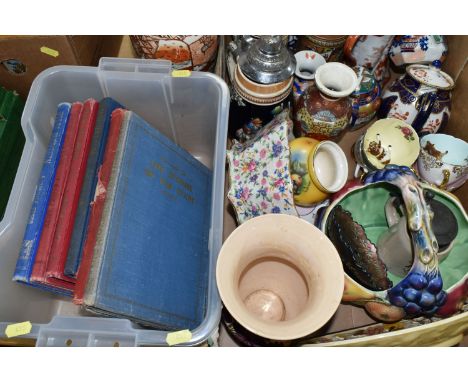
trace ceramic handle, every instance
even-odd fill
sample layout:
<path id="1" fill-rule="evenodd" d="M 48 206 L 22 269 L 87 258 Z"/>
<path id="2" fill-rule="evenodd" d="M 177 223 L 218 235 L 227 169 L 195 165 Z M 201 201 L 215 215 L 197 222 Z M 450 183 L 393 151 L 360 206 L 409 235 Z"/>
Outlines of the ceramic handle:
<path id="1" fill-rule="evenodd" d="M 344 47 L 344 54 L 347 60 L 354 66 L 356 65 L 356 61 L 352 55 L 352 51 L 354 47 L 361 35 L 350 35 L 346 40 Z"/>
<path id="2" fill-rule="evenodd" d="M 419 134 L 430 115 L 437 97 L 435 93 L 426 93 L 420 97 L 418 101 L 419 105 L 419 110 L 412 124 L 412 126 L 416 131 Z"/>
<path id="3" fill-rule="evenodd" d="M 443 169 L 442 174 L 443 172 L 443 179 L 441 183 L 438 187 L 443 190 L 446 190 L 448 182 L 449 182 L 450 176 L 450 171 L 446 169 Z"/>
<path id="4" fill-rule="evenodd" d="M 387 202 L 385 206 L 385 214 L 389 227 L 390 227 L 398 223 L 400 219 L 400 215 L 398 214 L 398 210 L 394 203 L 398 200 L 392 196 Z"/>
<path id="5" fill-rule="evenodd" d="M 236 63 L 240 54 L 240 47 L 239 49 L 240 42 L 238 41 L 233 41 L 235 40 L 231 41 L 230 41 L 228 45 L 228 49 L 232 54 L 235 61 Z"/>

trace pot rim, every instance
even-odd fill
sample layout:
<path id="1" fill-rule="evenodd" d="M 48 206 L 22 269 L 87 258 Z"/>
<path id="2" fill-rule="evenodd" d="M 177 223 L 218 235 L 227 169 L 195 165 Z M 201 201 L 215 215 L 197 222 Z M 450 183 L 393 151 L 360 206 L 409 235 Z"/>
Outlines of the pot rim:
<path id="1" fill-rule="evenodd" d="M 358 79 L 356 74 L 353 69 L 346 65 L 338 62 L 328 62 L 318 68 L 315 74 L 315 81 L 316 85 L 320 92 L 330 97 L 335 98 L 342 98 L 347 97 L 353 93 L 357 89 L 358 83 Z M 330 69 L 334 69 L 340 71 L 351 80 L 351 84 L 347 88 L 340 90 L 333 90 L 326 86 L 322 79 L 323 73 Z"/>
<path id="2" fill-rule="evenodd" d="M 313 225 L 297 217 L 283 214 L 265 214 L 248 220 L 233 231 L 225 241 L 219 253 L 216 266 L 216 280 L 220 296 L 226 308 L 235 320 L 249 331 L 262 337 L 275 340 L 290 340 L 300 338 L 315 332 L 325 325 L 337 310 L 342 298 L 344 287 L 344 271 L 341 260 L 337 251 L 326 235 Z M 318 238 L 329 249 L 325 252 L 319 251 L 306 252 L 305 257 L 325 256 L 327 267 L 332 270 L 330 276 L 330 285 L 335 285 L 330 290 L 333 294 L 324 299 L 320 317 L 307 317 L 302 312 L 303 318 L 299 316 L 288 321 L 268 323 L 248 313 L 246 309 L 230 290 L 236 287 L 236 280 L 230 277 L 226 277 L 226 271 L 234 266 L 236 258 L 231 255 L 234 248 L 241 248 L 237 240 L 242 239 L 245 235 L 260 234 L 256 228 L 260 225 L 268 228 L 263 234 L 265 238 L 276 231 L 277 237 L 281 237 L 289 230 L 296 233 L 308 233 L 303 237 L 309 241 L 312 249 Z"/>

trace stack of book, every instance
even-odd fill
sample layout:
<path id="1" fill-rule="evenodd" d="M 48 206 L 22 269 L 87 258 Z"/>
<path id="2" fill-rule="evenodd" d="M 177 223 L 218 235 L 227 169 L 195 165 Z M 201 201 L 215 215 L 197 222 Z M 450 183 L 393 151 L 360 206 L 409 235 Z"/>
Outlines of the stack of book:
<path id="1" fill-rule="evenodd" d="M 3 219 L 22 153 L 25 141 L 25 138 L 21 128 L 20 120 L 24 106 L 23 102 L 15 91 L 8 91 L 0 86 L 0 182 L 0 221 Z"/>
<path id="2" fill-rule="evenodd" d="M 209 255 L 208 245 L 211 211 L 211 171 L 132 111 L 125 110 L 115 99 L 107 98 L 99 102 L 91 99 L 84 102 L 59 104 L 52 134 L 37 188 L 13 280 L 72 297 L 74 303 L 80 304 L 86 309 L 101 315 L 127 318 L 141 324 L 161 329 L 194 329 L 202 322 L 205 315 L 208 283 Z"/>

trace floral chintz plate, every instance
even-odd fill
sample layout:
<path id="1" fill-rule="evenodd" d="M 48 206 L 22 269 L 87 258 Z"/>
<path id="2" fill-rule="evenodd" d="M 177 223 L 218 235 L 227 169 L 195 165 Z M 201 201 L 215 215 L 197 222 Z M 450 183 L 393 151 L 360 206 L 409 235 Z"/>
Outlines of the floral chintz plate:
<path id="1" fill-rule="evenodd" d="M 293 191 L 293 185 L 290 177 L 289 160 L 290 154 L 288 140 L 288 132 L 291 128 L 292 124 L 287 111 L 281 113 L 262 129 L 258 133 L 254 138 L 242 144 L 236 142 L 227 153 L 229 168 L 230 187 L 228 193 L 228 197 L 234 208 L 239 225 L 256 216 L 271 213 L 278 213 L 299 216 L 294 206 Z"/>

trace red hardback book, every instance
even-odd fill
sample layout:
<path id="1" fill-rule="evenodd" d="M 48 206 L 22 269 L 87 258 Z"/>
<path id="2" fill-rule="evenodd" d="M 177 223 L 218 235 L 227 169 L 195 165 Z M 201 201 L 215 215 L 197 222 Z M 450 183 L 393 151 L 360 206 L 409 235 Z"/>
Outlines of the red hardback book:
<path id="1" fill-rule="evenodd" d="M 69 169 L 73 154 L 76 141 L 83 103 L 77 102 L 72 105 L 68 124 L 56 174 L 47 210 L 43 228 L 31 276 L 31 281 L 36 282 L 43 283 L 47 280 L 45 276 L 48 260 L 51 254 L 51 250 L 61 207 L 69 174 Z M 69 282 L 61 283 L 57 287 L 69 290 L 71 286 Z"/>
<path id="2" fill-rule="evenodd" d="M 46 282 L 53 285 L 57 282 L 65 281 L 73 284 L 76 280 L 75 279 L 64 275 L 64 270 L 72 233 L 80 195 L 86 169 L 87 161 L 99 106 L 97 100 L 89 99 L 83 103 L 83 108 L 79 124 L 77 136 L 72 159 L 69 165 L 69 173 L 62 203 L 59 214 L 58 223 L 53 240 L 51 254 L 48 260 L 46 274 Z"/>
<path id="3" fill-rule="evenodd" d="M 82 304 L 88 278 L 92 263 L 94 253 L 94 249 L 103 211 L 106 197 L 106 192 L 112 171 L 113 164 L 119 140 L 120 132 L 125 113 L 125 109 L 117 109 L 112 112 L 107 144 L 106 145 L 103 163 L 98 172 L 98 181 L 96 187 L 95 195 L 93 200 L 86 241 L 84 246 L 82 260 L 78 271 L 73 301 L 76 304 Z"/>

